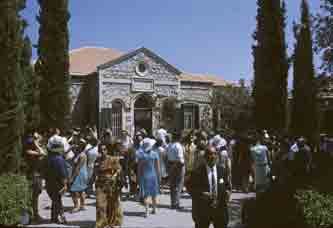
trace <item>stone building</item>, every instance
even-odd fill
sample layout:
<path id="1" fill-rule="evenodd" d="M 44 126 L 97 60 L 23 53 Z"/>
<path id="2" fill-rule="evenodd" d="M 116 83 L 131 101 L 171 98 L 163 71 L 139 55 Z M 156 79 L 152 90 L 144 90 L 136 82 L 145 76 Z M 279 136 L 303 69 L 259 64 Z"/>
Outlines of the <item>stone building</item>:
<path id="1" fill-rule="evenodd" d="M 219 77 L 207 75 L 196 75 L 183 72 L 170 64 L 152 51 L 143 47 L 127 53 L 123 53 L 113 49 L 106 48 L 84 47 L 70 52 L 71 95 L 72 101 L 72 112 L 71 121 L 74 126 L 97 125 L 98 129 L 111 128 L 114 135 L 119 135 L 121 130 L 127 130 L 132 136 L 139 128 L 144 128 L 151 134 L 162 124 L 168 129 L 175 129 L 212 128 L 213 111 L 210 100 L 213 88 L 227 85 L 228 82 Z"/>

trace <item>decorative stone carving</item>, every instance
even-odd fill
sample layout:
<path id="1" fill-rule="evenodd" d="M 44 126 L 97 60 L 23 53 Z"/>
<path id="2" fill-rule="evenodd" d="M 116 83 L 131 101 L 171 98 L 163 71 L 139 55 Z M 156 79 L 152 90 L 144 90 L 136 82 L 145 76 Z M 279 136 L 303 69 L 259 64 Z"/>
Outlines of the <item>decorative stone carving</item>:
<path id="1" fill-rule="evenodd" d="M 168 85 L 158 85 L 160 86 L 156 86 L 155 91 L 157 95 L 162 96 L 168 96 L 166 97 L 173 96 L 178 96 L 179 92 L 178 86 Z"/>
<path id="2" fill-rule="evenodd" d="M 148 78 L 152 78 L 158 81 L 178 81 L 177 75 L 172 72 L 162 63 L 159 60 L 152 57 L 143 52 L 141 52 L 136 55 L 132 57 L 114 65 L 107 69 L 101 70 L 102 78 L 119 79 L 130 79 L 134 77 L 138 77 L 136 70 L 139 64 L 143 62 L 147 65 L 147 71 L 144 75 L 139 77 Z"/>
<path id="3" fill-rule="evenodd" d="M 154 90 L 154 81 L 151 79 L 135 78 L 137 79 L 133 79 L 132 84 L 132 91 L 147 92 L 153 92 Z"/>
<path id="4" fill-rule="evenodd" d="M 72 112 L 77 101 L 82 85 L 82 83 L 72 83 L 70 88 L 70 92 L 71 106 L 71 110 L 70 108 L 71 112 Z"/>
<path id="5" fill-rule="evenodd" d="M 102 108 L 110 108 L 113 100 L 118 99 L 123 101 L 125 105 L 125 107 L 127 110 L 130 106 L 130 97 L 129 99 L 130 91 L 130 85 L 126 84 L 120 84 L 106 83 L 102 85 L 102 86 L 100 95 L 102 100 Z"/>
<path id="6" fill-rule="evenodd" d="M 210 101 L 210 90 L 200 89 L 182 89 L 180 99 L 190 101 L 195 101 L 209 103 Z"/>
<path id="7" fill-rule="evenodd" d="M 202 128 L 206 129 L 210 129 L 212 126 L 212 110 L 210 106 L 211 105 L 201 104 L 199 107 L 200 120 L 200 124 Z"/>

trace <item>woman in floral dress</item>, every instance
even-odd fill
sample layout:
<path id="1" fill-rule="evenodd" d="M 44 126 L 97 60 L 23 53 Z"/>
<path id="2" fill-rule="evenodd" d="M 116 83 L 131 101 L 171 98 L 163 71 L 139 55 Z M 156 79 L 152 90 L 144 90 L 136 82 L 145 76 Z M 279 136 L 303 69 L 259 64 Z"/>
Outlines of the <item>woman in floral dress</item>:
<path id="1" fill-rule="evenodd" d="M 100 147 L 100 157 L 98 160 L 98 164 L 96 168 L 96 206 L 96 228 L 118 226 L 122 226 L 123 216 L 122 209 L 120 203 L 120 196 L 121 190 L 123 183 L 121 176 L 121 166 L 119 161 L 119 157 L 111 156 L 108 155 L 107 146 L 102 144 Z"/>

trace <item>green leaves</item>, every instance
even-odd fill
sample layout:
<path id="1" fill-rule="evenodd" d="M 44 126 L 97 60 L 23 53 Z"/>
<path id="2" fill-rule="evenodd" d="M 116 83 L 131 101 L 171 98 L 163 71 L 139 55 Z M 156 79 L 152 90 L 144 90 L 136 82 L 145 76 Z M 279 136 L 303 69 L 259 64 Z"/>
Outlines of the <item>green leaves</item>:
<path id="1" fill-rule="evenodd" d="M 316 33 L 315 34 L 315 51 L 321 55 L 322 63 L 321 68 L 325 74 L 329 75 L 333 74 L 333 0 L 321 0 L 321 11 L 315 17 L 314 29 Z"/>
<path id="2" fill-rule="evenodd" d="M 305 219 L 305 222 L 312 228 L 327 228 L 333 226 L 333 196 L 331 195 L 319 193 L 318 191 L 314 190 L 298 190 L 295 196 L 296 200 L 297 198 L 299 208 L 301 212 Z"/>
<path id="3" fill-rule="evenodd" d="M 257 27 L 254 33 L 254 45 L 252 46 L 254 59 L 254 84 L 253 88 L 254 108 L 254 114 L 256 127 L 260 129 L 285 130 L 287 113 L 287 85 L 289 62 L 287 55 L 287 45 L 285 41 L 285 20 L 286 7 L 284 1 L 276 0 L 257 0 Z"/>
<path id="4" fill-rule="evenodd" d="M 32 200 L 31 199 L 30 182 L 23 176 L 15 175 L 12 174 L 0 176 L 0 224 L 7 225 L 15 225 L 19 223 L 21 214 L 24 210 L 31 211 L 31 204 Z"/>
<path id="5" fill-rule="evenodd" d="M 69 114 L 70 110 L 69 81 L 69 56 L 68 52 L 69 46 L 68 23 L 69 18 L 70 18 L 68 10 L 68 0 L 51 1 L 39 0 L 40 8 L 40 13 L 37 18 L 40 24 L 38 47 L 38 60 L 35 66 L 36 72 L 41 79 L 40 86 L 40 99 L 41 121 L 41 127 L 45 129 L 51 127 L 65 128 L 67 125 L 66 120 Z"/>
<path id="6" fill-rule="evenodd" d="M 223 87 L 217 88 L 214 89 L 212 99 L 212 103 L 214 108 L 220 111 L 221 117 L 223 127 L 230 128 L 235 130 L 239 125 L 243 125 L 244 128 L 249 127 L 251 118 L 252 116 L 253 100 L 251 96 L 249 88 L 240 86 L 242 87 L 228 85 Z M 241 120 L 245 117 L 245 123 Z"/>

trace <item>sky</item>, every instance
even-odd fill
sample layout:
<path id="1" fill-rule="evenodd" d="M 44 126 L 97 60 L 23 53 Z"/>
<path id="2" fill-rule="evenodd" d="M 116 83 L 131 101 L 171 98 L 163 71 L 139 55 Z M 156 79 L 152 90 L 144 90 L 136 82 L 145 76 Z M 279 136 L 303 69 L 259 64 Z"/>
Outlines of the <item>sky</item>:
<path id="1" fill-rule="evenodd" d="M 236 82 L 241 78 L 245 78 L 249 82 L 253 77 L 253 60 L 251 47 L 253 43 L 252 35 L 256 25 L 256 0 L 127 0 L 69 0 L 69 9 L 71 17 L 69 22 L 70 40 L 70 50 L 86 46 L 91 46 L 113 48 L 125 52 L 131 51 L 143 46 L 151 50 L 176 67 L 180 70 L 185 72 L 217 75 L 227 80 Z M 31 38 L 33 45 L 38 43 L 38 24 L 35 18 L 39 11 L 37 0 L 27 0 L 27 7 L 22 14 L 29 24 L 26 33 Z M 292 22 L 300 18 L 300 0 L 286 0 L 287 8 L 287 21 L 288 25 L 286 30 L 289 53 L 292 53 L 294 42 L 292 28 Z M 308 0 L 312 14 L 319 11 L 320 0 Z M 33 59 L 36 59 L 36 49 L 33 49 Z M 316 64 L 318 67 L 319 61 L 316 57 Z"/>

